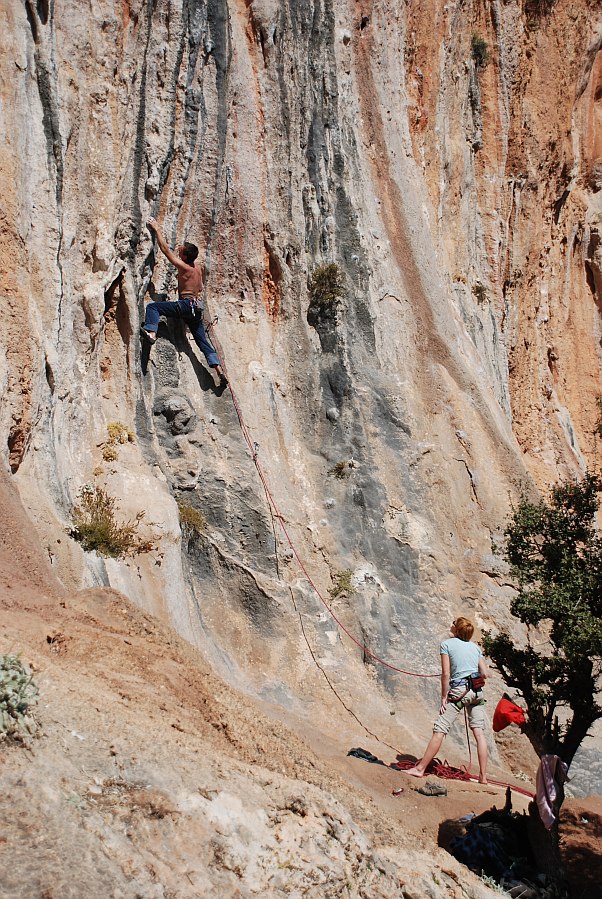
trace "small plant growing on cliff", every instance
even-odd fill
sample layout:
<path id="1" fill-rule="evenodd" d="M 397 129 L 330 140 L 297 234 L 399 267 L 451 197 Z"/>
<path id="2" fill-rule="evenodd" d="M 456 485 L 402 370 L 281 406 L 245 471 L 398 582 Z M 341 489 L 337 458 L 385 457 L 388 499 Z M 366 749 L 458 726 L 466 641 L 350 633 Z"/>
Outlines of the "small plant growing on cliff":
<path id="1" fill-rule="evenodd" d="M 103 447 L 102 454 L 103 460 L 106 462 L 112 462 L 118 460 L 118 452 L 115 446 L 108 444 Z"/>
<path id="2" fill-rule="evenodd" d="M 488 44 L 478 33 L 474 32 L 472 35 L 471 44 L 471 50 L 474 62 L 477 68 L 483 68 L 487 66 L 490 60 Z"/>
<path id="3" fill-rule="evenodd" d="M 333 577 L 334 584 L 329 591 L 330 595 L 333 599 L 345 594 L 347 595 L 353 592 L 352 581 L 352 570 L 346 569 L 335 573 Z"/>
<path id="4" fill-rule="evenodd" d="M 198 535 L 204 533 L 207 527 L 207 522 L 204 514 L 190 504 L 178 503 L 181 527 L 183 531 Z"/>
<path id="5" fill-rule="evenodd" d="M 135 436 L 132 430 L 120 422 L 117 421 L 108 423 L 107 428 L 107 441 L 102 445 L 102 457 L 105 462 L 112 462 L 118 459 L 118 453 L 117 446 L 135 442 Z"/>
<path id="6" fill-rule="evenodd" d="M 135 436 L 132 430 L 120 422 L 116 421 L 107 424 L 108 443 L 112 445 L 119 444 L 125 444 L 129 442 L 135 442 Z"/>
<path id="7" fill-rule="evenodd" d="M 486 288 L 481 282 L 477 282 L 472 286 L 472 291 L 473 295 L 479 304 L 483 304 L 487 301 L 488 293 Z"/>
<path id="8" fill-rule="evenodd" d="M 525 0 L 524 5 L 524 11 L 527 18 L 527 28 L 534 31 L 538 26 L 541 19 L 550 14 L 556 0 Z"/>
<path id="9" fill-rule="evenodd" d="M 310 304 L 323 310 L 336 307 L 345 293 L 345 281 L 343 273 L 336 263 L 329 263 L 318 266 L 312 273 L 309 284 Z"/>
<path id="10" fill-rule="evenodd" d="M 132 520 L 120 523 L 116 520 L 115 511 L 116 500 L 100 487 L 84 486 L 81 491 L 79 504 L 73 507 L 74 527 L 71 532 L 72 536 L 81 543 L 85 551 L 95 551 L 104 556 L 118 558 L 149 551 L 154 547 L 151 541 L 142 541 L 138 535 L 138 527 L 145 514 L 142 510 Z"/>
<path id="11" fill-rule="evenodd" d="M 342 460 L 334 464 L 330 469 L 328 473 L 339 479 L 343 480 L 349 476 L 351 472 L 351 467 L 347 460 Z"/>
<path id="12" fill-rule="evenodd" d="M 39 729 L 39 725 L 33 714 L 33 706 L 38 702 L 38 687 L 34 684 L 31 670 L 23 663 L 18 655 L 0 655 L 0 742 L 8 740 L 24 742 L 28 736 L 34 736 Z"/>

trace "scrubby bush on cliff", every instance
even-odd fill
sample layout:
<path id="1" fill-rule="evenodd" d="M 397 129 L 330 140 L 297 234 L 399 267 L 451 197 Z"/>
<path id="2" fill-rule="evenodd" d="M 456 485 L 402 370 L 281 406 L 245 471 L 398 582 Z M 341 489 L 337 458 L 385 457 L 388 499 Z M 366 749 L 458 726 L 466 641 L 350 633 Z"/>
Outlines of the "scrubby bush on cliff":
<path id="1" fill-rule="evenodd" d="M 540 20 L 551 13 L 555 0 L 524 0 L 524 12 L 527 19 L 527 26 L 529 30 L 533 30 L 538 27 Z"/>
<path id="2" fill-rule="evenodd" d="M 336 263 L 328 263 L 317 267 L 313 272 L 308 283 L 310 301 L 307 312 L 307 322 L 318 334 L 323 352 L 331 353 L 336 351 L 338 342 L 337 331 L 337 321 L 338 311 L 341 300 L 345 294 L 345 281 L 344 274 Z"/>
<path id="3" fill-rule="evenodd" d="M 336 263 L 328 263 L 316 267 L 311 275 L 309 283 L 310 305 L 324 311 L 335 308 L 345 294 L 345 283 L 344 274 Z"/>
<path id="4" fill-rule="evenodd" d="M 488 295 L 486 287 L 481 282 L 477 282 L 472 286 L 472 291 L 473 295 L 479 304 L 483 304 L 488 300 Z"/>
<path id="5" fill-rule="evenodd" d="M 333 576 L 333 585 L 329 591 L 330 594 L 333 599 L 343 595 L 348 595 L 353 592 L 352 579 L 352 570 L 347 569 L 336 572 Z"/>
<path id="6" fill-rule="evenodd" d="M 351 467 L 348 460 L 341 460 L 333 465 L 327 472 L 332 475 L 338 479 L 342 480 L 348 477 L 351 473 Z"/>
<path id="7" fill-rule="evenodd" d="M 109 462 L 117 460 L 118 456 L 117 446 L 135 442 L 135 436 L 132 430 L 120 422 L 116 421 L 108 423 L 107 428 L 107 433 L 108 439 L 103 445 L 102 455 L 104 461 Z"/>
<path id="8" fill-rule="evenodd" d="M 138 512 L 134 519 L 126 522 L 118 522 L 115 516 L 116 500 L 100 487 L 85 486 L 80 492 L 80 503 L 73 508 L 74 527 L 71 532 L 72 536 L 82 544 L 86 551 L 95 551 L 104 556 L 117 558 L 149 551 L 153 548 L 152 541 L 142 541 L 138 535 L 138 527 L 145 515 L 144 511 Z"/>
<path id="9" fill-rule="evenodd" d="M 178 507 L 180 519 L 180 524 L 183 532 L 190 534 L 197 535 L 204 533 L 207 528 L 207 522 L 203 513 L 190 504 L 178 502 Z"/>
<path id="10" fill-rule="evenodd" d="M 22 741 L 36 733 L 39 727 L 32 710 L 38 699 L 38 690 L 33 681 L 33 676 L 30 670 L 21 660 L 18 655 L 0 655 L 0 742 L 7 740 Z"/>
<path id="11" fill-rule="evenodd" d="M 116 447 L 112 445 L 107 445 L 103 447 L 102 457 L 105 462 L 112 462 L 118 460 L 118 453 Z"/>
<path id="12" fill-rule="evenodd" d="M 489 51 L 487 42 L 476 32 L 472 34 L 471 47 L 472 54 L 476 67 L 483 68 L 487 66 L 489 62 Z"/>
<path id="13" fill-rule="evenodd" d="M 135 436 L 132 430 L 122 423 L 118 421 L 114 421 L 107 424 L 108 443 L 113 444 L 125 444 L 129 442 L 135 442 Z"/>

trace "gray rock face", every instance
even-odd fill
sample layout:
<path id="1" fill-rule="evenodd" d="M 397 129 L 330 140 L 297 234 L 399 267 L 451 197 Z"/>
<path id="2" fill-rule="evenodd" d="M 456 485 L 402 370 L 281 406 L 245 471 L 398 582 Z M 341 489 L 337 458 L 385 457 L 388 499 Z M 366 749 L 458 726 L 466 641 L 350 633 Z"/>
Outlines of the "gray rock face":
<path id="1" fill-rule="evenodd" d="M 362 17 L 351 2 L 155 3 L 46 5 L 29 2 L 8 8 L 2 34 L 2 101 L 7 144 L 0 157 L 5 203 L 0 227 L 4 266 L 0 420 L 4 458 L 44 542 L 64 526 L 81 485 L 93 481 L 118 491 L 130 514 L 143 510 L 161 549 L 141 560 L 136 575 L 122 562 L 107 566 L 109 580 L 212 654 L 218 671 L 246 691 L 294 696 L 302 712 L 298 619 L 288 599 L 308 573 L 326 603 L 338 572 L 353 572 L 354 591 L 336 601 L 345 624 L 369 650 L 397 667 L 428 674 L 438 667 L 437 644 L 451 617 L 464 610 L 482 626 L 503 625 L 510 591 L 492 557 L 491 534 L 498 532 L 521 485 L 547 483 L 592 461 L 600 375 L 599 142 L 590 131 L 599 73 L 594 12 L 584 4 L 578 25 L 559 9 L 534 41 L 515 2 L 492 5 L 489 66 L 476 69 L 469 44 L 473 27 L 463 6 L 436 5 L 435 21 L 416 5 L 387 0 Z M 228 371 L 232 392 L 216 387 L 201 355 L 178 323 L 161 324 L 157 343 L 145 358 L 137 336 L 149 284 L 174 298 L 175 279 L 144 223 L 156 215 L 171 246 L 188 239 L 200 245 L 211 337 Z M 326 626 L 314 632 L 315 648 L 343 678 L 352 674 L 370 701 L 374 726 L 392 739 L 389 700 L 408 703 L 420 688 L 342 646 Z M 346 282 L 346 293 L 336 311 L 316 311 L 308 295 L 308 276 L 323 262 L 336 262 Z M 65 540 L 56 568 L 71 583 L 93 582 L 96 565 Z M 206 517 L 207 532 L 181 541 L 176 503 L 183 496 Z M 109 462 L 101 454 L 109 422 L 130 426 L 137 439 Z M 252 646 L 265 642 L 261 684 L 254 666 Z M 316 594 L 301 614 L 327 612 Z M 546 72 L 558 72 L 552 103 Z M 306 566 L 300 572 L 290 542 Z M 354 576 L 369 567 L 374 580 Z"/>
<path id="2" fill-rule="evenodd" d="M 163 392 L 156 395 L 153 410 L 154 415 L 165 419 L 165 429 L 173 435 L 188 434 L 196 428 L 197 418 L 192 405 L 186 396 L 173 392 Z"/>

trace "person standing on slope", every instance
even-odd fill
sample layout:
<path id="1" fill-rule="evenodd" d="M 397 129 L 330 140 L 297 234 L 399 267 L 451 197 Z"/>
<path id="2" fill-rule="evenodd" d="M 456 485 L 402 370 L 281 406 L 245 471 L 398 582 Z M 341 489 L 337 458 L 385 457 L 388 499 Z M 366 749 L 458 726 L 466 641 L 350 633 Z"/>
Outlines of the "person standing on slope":
<path id="1" fill-rule="evenodd" d="M 445 737 L 463 707 L 468 710 L 469 724 L 476 741 L 479 766 L 479 783 L 487 784 L 487 772 L 488 752 L 486 738 L 484 732 L 484 699 L 481 692 L 488 671 L 480 649 L 476 644 L 470 642 L 474 632 L 474 626 L 470 620 L 459 616 L 451 625 L 451 637 L 440 644 L 441 672 L 441 702 L 440 713 L 433 727 L 433 734 L 422 757 L 415 766 L 402 772 L 415 777 L 423 777 L 428 766 L 438 753 Z"/>
<path id="2" fill-rule="evenodd" d="M 155 233 L 159 247 L 164 255 L 177 268 L 178 300 L 174 302 L 162 301 L 148 303 L 146 308 L 145 321 L 140 330 L 142 338 L 152 345 L 156 340 L 157 331 L 160 316 L 182 318 L 189 327 L 196 343 L 205 356 L 209 366 L 215 370 L 222 383 L 227 382 L 214 348 L 208 340 L 203 323 L 203 303 L 200 297 L 203 285 L 202 271 L 194 265 L 198 254 L 198 248 L 193 244 L 187 242 L 177 248 L 175 253 L 169 248 L 155 219 L 149 218 L 148 227 Z"/>

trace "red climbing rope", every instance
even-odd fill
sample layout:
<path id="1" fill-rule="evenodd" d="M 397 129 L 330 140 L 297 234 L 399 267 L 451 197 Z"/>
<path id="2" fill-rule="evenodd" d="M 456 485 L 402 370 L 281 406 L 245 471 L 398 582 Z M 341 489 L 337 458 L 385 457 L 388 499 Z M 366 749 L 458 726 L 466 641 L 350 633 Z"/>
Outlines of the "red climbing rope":
<path id="1" fill-rule="evenodd" d="M 455 767 L 449 764 L 446 759 L 443 763 L 439 759 L 434 759 L 427 768 L 425 774 L 436 776 L 442 779 L 463 781 L 464 782 L 479 782 L 477 775 L 471 774 L 469 770 L 464 767 Z M 488 778 L 487 784 L 497 786 L 508 787 L 512 790 L 533 799 L 535 794 L 531 791 L 516 785 Z M 416 762 L 408 760 L 402 760 L 391 763 L 389 767 L 397 770 L 404 771 L 416 766 Z"/>
<path id="2" fill-rule="evenodd" d="M 459 768 L 449 765 L 447 761 L 442 762 L 438 759 L 434 759 L 427 768 L 425 774 L 432 775 L 445 779 L 453 779 L 467 782 L 474 780 L 478 780 L 475 775 L 470 774 L 465 768 Z M 389 767 L 402 771 L 407 770 L 416 766 L 416 762 L 408 760 L 402 760 L 391 763 Z"/>
<path id="3" fill-rule="evenodd" d="M 365 655 L 389 669 L 399 673 L 414 677 L 429 678 L 440 677 L 440 673 L 432 674 L 421 674 L 400 668 L 380 658 L 357 639 L 338 618 L 326 601 L 311 577 L 291 538 L 285 525 L 283 518 L 273 497 L 258 459 L 256 444 L 252 441 L 246 425 L 235 393 L 224 362 L 221 347 L 215 333 L 214 324 L 217 318 L 206 326 L 220 359 L 220 364 L 228 380 L 233 403 L 243 434 L 251 452 L 252 458 L 263 486 L 268 502 L 272 508 L 298 564 L 309 583 L 330 615 L 337 625 L 355 645 L 359 647 Z"/>

